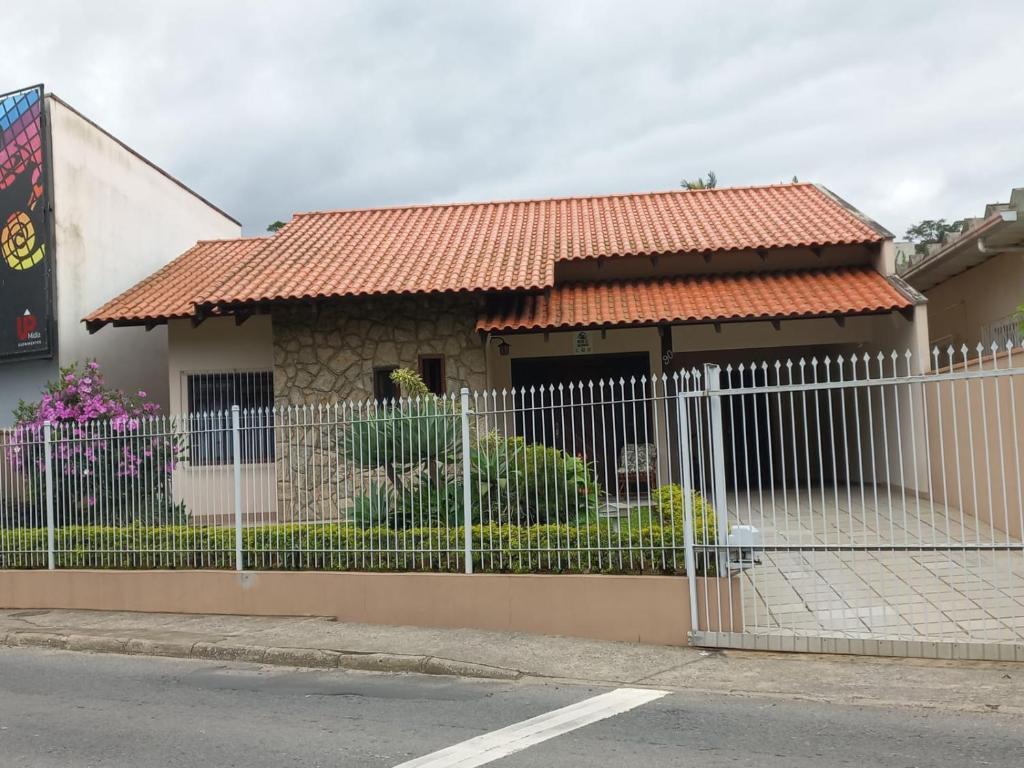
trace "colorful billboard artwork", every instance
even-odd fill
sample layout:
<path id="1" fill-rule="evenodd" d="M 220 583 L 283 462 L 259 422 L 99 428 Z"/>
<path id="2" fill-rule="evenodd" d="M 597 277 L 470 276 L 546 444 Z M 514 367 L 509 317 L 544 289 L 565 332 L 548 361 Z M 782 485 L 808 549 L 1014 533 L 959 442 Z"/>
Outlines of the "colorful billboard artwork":
<path id="1" fill-rule="evenodd" d="M 43 124 L 43 88 L 39 86 L 0 96 L 0 359 L 29 356 L 45 356 L 51 352 L 51 301 L 48 233 Z"/>

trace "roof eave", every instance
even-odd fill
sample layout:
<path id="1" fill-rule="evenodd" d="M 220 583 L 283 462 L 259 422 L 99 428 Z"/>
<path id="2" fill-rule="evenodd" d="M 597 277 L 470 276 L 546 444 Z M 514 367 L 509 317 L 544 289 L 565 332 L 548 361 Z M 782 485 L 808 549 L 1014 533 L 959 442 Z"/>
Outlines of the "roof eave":
<path id="1" fill-rule="evenodd" d="M 94 334 L 108 325 L 112 327 L 145 327 L 147 331 L 168 323 L 170 319 L 175 319 L 175 317 L 162 317 L 140 318 L 85 318 L 82 321 L 90 335 Z"/>
<path id="2" fill-rule="evenodd" d="M 895 240 L 895 235 L 879 223 L 865 214 L 846 200 L 836 194 L 826 187 L 820 184 L 815 184 L 816 188 L 877 233 L 884 240 Z"/>
<path id="3" fill-rule="evenodd" d="M 902 278 L 919 290 L 927 290 L 952 277 L 988 259 L 992 255 L 981 252 L 978 248 L 978 242 L 982 236 L 993 234 L 1003 228 L 1016 222 L 1016 214 L 1012 219 L 1005 216 L 1006 212 L 997 212 L 980 225 L 944 247 L 930 254 L 902 274 Z M 934 275 L 935 271 L 954 262 L 966 252 L 970 254 L 972 258 L 960 268 L 947 275 Z"/>
<path id="4" fill-rule="evenodd" d="M 480 333 L 508 335 L 520 335 L 550 332 L 571 332 L 671 326 L 720 325 L 754 322 L 773 322 L 883 315 L 906 311 L 906 307 L 893 306 L 889 307 L 877 307 L 861 310 L 795 314 L 759 315 L 754 316 L 688 319 L 653 319 L 607 323 L 581 324 L 545 325 L 529 327 L 513 326 L 497 326 L 478 324 L 476 330 Z"/>

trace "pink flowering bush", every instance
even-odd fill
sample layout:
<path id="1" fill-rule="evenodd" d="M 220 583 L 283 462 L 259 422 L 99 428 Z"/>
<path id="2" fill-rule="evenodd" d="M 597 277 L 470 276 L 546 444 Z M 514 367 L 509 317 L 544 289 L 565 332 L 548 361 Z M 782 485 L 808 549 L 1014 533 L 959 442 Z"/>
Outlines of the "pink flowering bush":
<path id="1" fill-rule="evenodd" d="M 51 442 L 56 519 L 58 525 L 86 522 L 114 525 L 136 520 L 155 522 L 181 519 L 184 510 L 174 504 L 170 485 L 174 466 L 181 456 L 181 447 L 168 420 L 156 418 L 160 406 L 147 400 L 145 391 L 132 396 L 107 386 L 96 361 L 61 368 L 58 380 L 49 383 L 37 403 L 21 402 L 15 412 L 15 429 L 5 448 L 6 460 L 26 477 L 32 502 L 46 503 L 44 436 L 46 422 L 52 426 Z"/>

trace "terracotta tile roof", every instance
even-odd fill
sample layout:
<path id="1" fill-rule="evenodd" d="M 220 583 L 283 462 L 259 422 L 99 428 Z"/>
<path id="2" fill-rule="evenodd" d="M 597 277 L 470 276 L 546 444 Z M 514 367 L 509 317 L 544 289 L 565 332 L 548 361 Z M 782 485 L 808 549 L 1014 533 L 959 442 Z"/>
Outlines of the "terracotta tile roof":
<path id="1" fill-rule="evenodd" d="M 912 307 L 912 302 L 893 287 L 881 274 L 868 267 L 848 267 L 823 270 L 764 273 L 729 274 L 601 283 L 577 283 L 561 285 L 545 293 L 493 296 L 477 325 L 479 331 L 502 332 L 585 328 L 618 325 L 650 325 L 662 323 L 788 318 L 875 313 Z"/>
<path id="2" fill-rule="evenodd" d="M 213 291 L 191 295 L 206 305 L 353 295 L 543 289 L 554 285 L 554 264 L 559 261 L 586 258 L 877 242 L 891 236 L 827 191 L 810 183 L 771 186 L 470 204 L 449 204 L 297 214 L 270 242 Z"/>
<path id="3" fill-rule="evenodd" d="M 188 317 L 193 315 L 195 299 L 223 282 L 231 273 L 268 243 L 267 237 L 201 241 L 158 271 L 98 309 L 83 320 L 92 328 L 111 322 L 126 324 L 137 324 L 177 317 Z"/>

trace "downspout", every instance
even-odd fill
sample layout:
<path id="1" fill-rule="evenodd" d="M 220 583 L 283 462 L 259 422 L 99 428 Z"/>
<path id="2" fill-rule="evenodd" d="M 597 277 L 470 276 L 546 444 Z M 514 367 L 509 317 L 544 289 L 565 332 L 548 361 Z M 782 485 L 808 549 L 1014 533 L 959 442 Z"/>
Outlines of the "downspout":
<path id="1" fill-rule="evenodd" d="M 977 247 L 980 253 L 987 255 L 993 255 L 1003 253 L 1024 253 L 1024 245 L 1000 246 L 991 247 L 986 244 L 983 238 L 979 238 L 977 242 Z"/>

